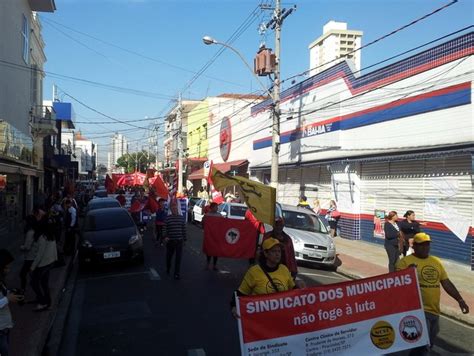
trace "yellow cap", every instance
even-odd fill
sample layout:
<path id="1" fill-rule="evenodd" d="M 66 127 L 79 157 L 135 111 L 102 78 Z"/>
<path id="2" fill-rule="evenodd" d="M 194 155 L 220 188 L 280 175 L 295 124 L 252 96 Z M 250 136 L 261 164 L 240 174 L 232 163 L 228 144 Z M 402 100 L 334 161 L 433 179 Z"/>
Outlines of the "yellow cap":
<path id="1" fill-rule="evenodd" d="M 263 251 L 264 250 L 268 250 L 272 248 L 276 245 L 280 245 L 281 244 L 280 241 L 274 238 L 269 238 L 262 242 Z"/>
<path id="2" fill-rule="evenodd" d="M 418 233 L 414 235 L 414 243 L 419 243 L 430 242 L 431 240 L 429 235 L 425 233 Z"/>

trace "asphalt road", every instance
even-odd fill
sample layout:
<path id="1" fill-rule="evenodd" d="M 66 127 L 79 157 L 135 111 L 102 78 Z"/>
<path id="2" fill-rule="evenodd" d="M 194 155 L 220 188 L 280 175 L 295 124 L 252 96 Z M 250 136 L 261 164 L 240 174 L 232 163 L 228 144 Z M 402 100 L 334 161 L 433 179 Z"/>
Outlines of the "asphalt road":
<path id="1" fill-rule="evenodd" d="M 240 355 L 239 339 L 236 321 L 231 317 L 229 304 L 232 294 L 249 266 L 246 260 L 221 259 L 218 263 L 219 272 L 205 270 L 205 256 L 201 253 L 202 229 L 193 225 L 188 225 L 188 239 L 183 256 L 181 280 L 176 281 L 165 274 L 165 247 L 154 247 L 150 231 L 145 236 L 145 264 L 141 266 L 126 264 L 106 266 L 78 275 L 75 289 L 59 353 L 60 356 L 97 355 L 105 356 L 110 355 L 205 355 Z M 473 329 L 444 318 L 441 323 L 442 334 L 433 354 L 466 354 L 471 350 Z M 309 285 L 336 283 L 348 279 L 333 271 L 302 266 L 298 269 L 301 277 Z"/>

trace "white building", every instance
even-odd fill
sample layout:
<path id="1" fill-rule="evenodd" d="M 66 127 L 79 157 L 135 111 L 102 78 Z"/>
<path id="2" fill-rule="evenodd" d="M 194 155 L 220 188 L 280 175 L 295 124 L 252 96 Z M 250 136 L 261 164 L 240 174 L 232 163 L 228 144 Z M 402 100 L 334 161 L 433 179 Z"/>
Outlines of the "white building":
<path id="1" fill-rule="evenodd" d="M 374 233 L 375 216 L 394 210 L 401 216 L 408 210 L 415 210 L 417 219 L 427 224 L 421 228 L 432 236 L 432 254 L 470 264 L 474 270 L 473 208 L 474 126 L 473 98 L 474 31 L 414 55 L 361 76 L 355 76 L 349 65 L 344 61 L 285 90 L 281 96 L 281 127 L 278 201 L 296 205 L 300 194 L 304 193 L 310 200 L 319 199 L 323 208 L 327 208 L 330 200 L 335 200 L 342 215 L 340 222 L 342 238 L 361 239 L 376 243 L 383 243 L 384 239 Z M 270 176 L 271 148 L 271 101 L 266 101 L 252 108 L 252 121 L 267 127 L 253 137 L 253 153 L 249 155 L 251 176 L 260 181 L 266 181 Z"/>
<path id="2" fill-rule="evenodd" d="M 43 107 L 42 86 L 44 64 L 46 60 L 44 50 L 45 44 L 42 37 L 42 28 L 37 11 L 54 12 L 56 9 L 54 0 L 1 0 L 0 5 L 0 56 L 4 63 L 0 67 L 0 174 L 5 185 L 0 190 L 0 232 L 10 221 L 10 227 L 14 227 L 16 223 L 32 210 L 35 195 L 44 188 L 43 152 L 42 147 L 44 137 L 56 132 L 54 112 L 49 108 Z"/>
<path id="3" fill-rule="evenodd" d="M 109 172 L 118 172 L 116 165 L 118 159 L 122 156 L 128 153 L 128 144 L 126 138 L 122 134 L 116 133 L 111 137 L 111 142 L 110 149 L 108 153 L 108 163 L 107 167 Z"/>
<path id="4" fill-rule="evenodd" d="M 95 169 L 95 157 L 96 159 L 95 144 L 91 141 L 82 136 L 80 132 L 75 134 L 75 139 L 76 155 L 79 148 L 81 151 L 81 158 L 79 161 L 79 174 L 89 176 L 86 178 L 91 178 L 91 174 Z"/>
<path id="5" fill-rule="evenodd" d="M 355 71 L 359 71 L 361 67 L 361 51 L 351 52 L 361 47 L 361 40 L 363 31 L 347 30 L 347 24 L 342 22 L 330 21 L 323 27 L 323 35 L 314 41 L 309 45 L 310 55 L 310 77 L 328 68 L 333 66 L 346 58 L 352 61 L 355 67 Z"/>

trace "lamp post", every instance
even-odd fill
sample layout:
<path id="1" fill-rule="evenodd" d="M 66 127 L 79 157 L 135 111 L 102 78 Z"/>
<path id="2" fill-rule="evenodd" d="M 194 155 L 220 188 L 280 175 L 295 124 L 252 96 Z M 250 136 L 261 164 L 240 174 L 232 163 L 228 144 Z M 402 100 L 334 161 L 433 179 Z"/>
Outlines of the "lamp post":
<path id="1" fill-rule="evenodd" d="M 280 142 L 279 127 L 279 119 L 280 115 L 279 110 L 279 97 L 280 93 L 279 68 L 275 75 L 275 88 L 273 93 L 269 91 L 267 87 L 262 82 L 242 55 L 238 50 L 228 44 L 219 41 L 209 36 L 204 36 L 202 40 L 207 45 L 217 44 L 225 47 L 236 53 L 245 65 L 250 71 L 259 84 L 271 99 L 272 101 L 272 146 L 271 169 L 271 186 L 278 190 L 278 177 L 279 155 L 279 146 Z M 276 61 L 279 62 L 279 49 L 278 51 Z"/>

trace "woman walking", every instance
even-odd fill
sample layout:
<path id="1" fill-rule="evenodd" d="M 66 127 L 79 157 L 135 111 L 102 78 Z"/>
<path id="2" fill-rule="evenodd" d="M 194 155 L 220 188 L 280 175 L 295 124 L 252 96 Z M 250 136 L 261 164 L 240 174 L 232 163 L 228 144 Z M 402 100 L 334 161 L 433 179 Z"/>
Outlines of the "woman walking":
<path id="1" fill-rule="evenodd" d="M 404 214 L 404 218 L 399 224 L 400 229 L 404 236 L 403 256 L 407 256 L 407 251 L 412 247 L 413 243 L 413 238 L 415 234 L 421 232 L 420 225 L 424 225 L 423 224 L 415 220 L 415 213 L 413 210 L 409 210 Z"/>
<path id="2" fill-rule="evenodd" d="M 396 211 L 390 211 L 387 217 L 386 221 L 384 225 L 385 241 L 384 246 L 388 256 L 388 266 L 389 272 L 393 272 L 396 270 L 395 266 L 399 258 L 401 251 L 402 247 L 399 241 L 401 237 L 400 233 L 400 229 L 397 222 L 398 216 Z"/>
<path id="3" fill-rule="evenodd" d="M 336 202 L 333 200 L 331 200 L 329 209 L 327 210 L 326 217 L 330 227 L 330 234 L 333 238 L 337 236 L 337 226 L 341 215 L 337 208 Z"/>
<path id="4" fill-rule="evenodd" d="M 41 221 L 38 225 L 36 233 L 38 237 L 38 252 L 31 266 L 32 278 L 32 287 L 36 294 L 37 298 L 38 304 L 34 311 L 40 311 L 47 310 L 51 305 L 51 299 L 49 287 L 49 279 L 50 271 L 53 267 L 57 259 L 57 250 L 53 224 L 46 221 Z"/>
<path id="5" fill-rule="evenodd" d="M 20 274 L 21 290 L 24 295 L 27 283 L 27 279 L 29 272 L 37 253 L 38 249 L 37 239 L 35 239 L 35 232 L 36 218 L 32 215 L 28 215 L 25 219 L 25 230 L 24 228 L 25 237 L 23 245 L 20 246 L 20 250 L 24 252 L 24 262 Z"/>

